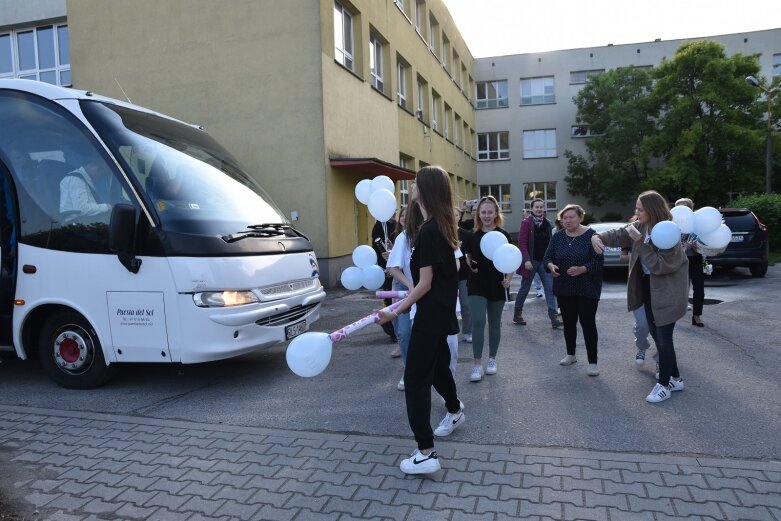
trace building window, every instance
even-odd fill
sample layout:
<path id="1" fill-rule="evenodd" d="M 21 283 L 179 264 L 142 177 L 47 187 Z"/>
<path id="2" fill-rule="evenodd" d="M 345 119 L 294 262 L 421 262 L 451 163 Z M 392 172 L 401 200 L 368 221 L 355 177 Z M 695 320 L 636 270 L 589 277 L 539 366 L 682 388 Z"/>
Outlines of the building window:
<path id="1" fill-rule="evenodd" d="M 509 107 L 508 101 L 507 80 L 498 80 L 498 81 L 476 82 L 476 109 L 482 109 L 505 107 Z"/>
<path id="2" fill-rule="evenodd" d="M 587 83 L 588 80 L 597 76 L 604 72 L 604 69 L 597 70 L 570 71 L 570 84 L 582 84 Z"/>
<path id="3" fill-rule="evenodd" d="M 335 1 L 334 8 L 334 32 L 335 54 L 335 60 L 350 70 L 354 72 L 354 58 L 353 51 L 354 47 L 353 28 L 353 19 L 351 14 L 339 3 Z"/>
<path id="4" fill-rule="evenodd" d="M 530 183 L 524 183 L 524 208 L 531 208 L 531 201 L 537 198 L 542 199 L 545 203 L 544 209 L 545 207 L 546 212 L 554 212 L 558 209 L 556 194 L 556 182 L 534 182 Z"/>
<path id="5" fill-rule="evenodd" d="M 774 54 L 773 57 L 773 73 L 772 71 L 773 76 L 781 76 L 781 54 Z"/>
<path id="6" fill-rule="evenodd" d="M 437 91 L 432 91 L 432 96 L 431 119 L 431 126 L 434 130 L 438 130 L 438 126 L 439 106 L 441 102 L 441 97 L 435 92 Z"/>
<path id="7" fill-rule="evenodd" d="M 455 80 L 457 84 L 459 83 L 458 79 L 458 75 L 460 74 L 459 60 L 459 56 L 457 52 L 453 48 L 452 55 L 452 60 L 451 77 Z"/>
<path id="8" fill-rule="evenodd" d="M 462 119 L 458 114 L 454 114 L 453 138 L 453 141 L 456 146 L 460 148 L 462 147 L 461 138 L 461 134 L 460 129 L 462 125 Z"/>
<path id="9" fill-rule="evenodd" d="M 442 37 L 442 46 L 441 51 L 440 60 L 446 71 L 449 67 L 449 61 L 448 57 L 450 52 L 450 42 L 443 32 Z"/>
<path id="10" fill-rule="evenodd" d="M 384 89 L 383 58 L 383 45 L 379 38 L 375 35 L 370 36 L 369 52 L 370 56 L 370 67 L 371 83 L 373 87 L 382 92 Z"/>
<path id="11" fill-rule="evenodd" d="M 426 123 L 426 118 L 425 107 L 428 107 L 427 100 L 427 82 L 419 76 L 417 78 L 417 90 L 416 111 L 416 115 L 422 122 Z"/>
<path id="12" fill-rule="evenodd" d="M 556 136 L 555 129 L 549 129 L 547 130 L 532 130 L 523 132 L 523 159 L 557 157 L 556 144 Z"/>
<path id="13" fill-rule="evenodd" d="M 443 134 L 446 139 L 451 139 L 451 132 L 452 124 L 451 120 L 453 116 L 452 108 L 446 103 L 444 105 L 444 130 Z"/>
<path id="14" fill-rule="evenodd" d="M 437 39 L 437 35 L 439 31 L 439 26 L 438 22 L 434 16 L 430 14 L 429 17 L 429 34 L 428 38 L 429 48 L 432 53 L 436 56 L 438 53 Z"/>
<path id="15" fill-rule="evenodd" d="M 504 212 L 511 212 L 510 184 L 500 184 L 498 185 L 483 185 L 479 186 L 480 197 L 492 196 L 499 202 L 501 211 Z"/>
<path id="16" fill-rule="evenodd" d="M 403 108 L 407 108 L 407 90 L 409 67 L 401 57 L 397 55 L 397 104 Z"/>
<path id="17" fill-rule="evenodd" d="M 416 30 L 419 35 L 424 36 L 423 31 L 425 19 L 426 5 L 424 0 L 416 0 L 415 9 L 415 24 Z"/>
<path id="18" fill-rule="evenodd" d="M 527 105 L 548 104 L 555 103 L 554 84 L 554 76 L 548 77 L 521 79 L 521 105 Z"/>
<path id="19" fill-rule="evenodd" d="M 509 131 L 501 132 L 477 133 L 477 155 L 478 161 L 498 160 L 509 159 Z"/>
<path id="20" fill-rule="evenodd" d="M 13 30 L 7 33 L 0 34 L 0 78 L 17 78 L 33 80 L 49 83 L 55 85 L 70 86 L 71 82 L 68 25 L 64 24 L 59 24 Z"/>
<path id="21" fill-rule="evenodd" d="M 576 138 L 580 138 L 591 137 L 599 135 L 603 135 L 604 134 L 593 133 L 590 129 L 588 125 L 572 125 L 571 130 L 571 137 Z"/>

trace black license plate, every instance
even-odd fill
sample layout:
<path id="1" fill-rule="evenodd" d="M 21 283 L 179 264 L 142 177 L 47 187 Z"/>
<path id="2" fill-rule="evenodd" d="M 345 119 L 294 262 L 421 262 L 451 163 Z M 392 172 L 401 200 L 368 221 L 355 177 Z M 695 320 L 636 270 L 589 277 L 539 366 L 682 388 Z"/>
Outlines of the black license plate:
<path id="1" fill-rule="evenodd" d="M 285 327 L 285 339 L 289 340 L 307 331 L 307 327 L 306 320 L 303 320 Z"/>

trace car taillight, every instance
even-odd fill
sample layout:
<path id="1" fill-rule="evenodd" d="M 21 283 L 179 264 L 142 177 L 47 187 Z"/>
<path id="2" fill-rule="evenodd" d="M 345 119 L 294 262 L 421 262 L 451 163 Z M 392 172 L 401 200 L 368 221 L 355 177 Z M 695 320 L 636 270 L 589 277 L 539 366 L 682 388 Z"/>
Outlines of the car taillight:
<path id="1" fill-rule="evenodd" d="M 756 215 L 752 211 L 752 214 L 760 230 L 761 230 L 764 232 L 768 231 L 767 230 L 767 226 L 762 223 L 761 222 Z"/>

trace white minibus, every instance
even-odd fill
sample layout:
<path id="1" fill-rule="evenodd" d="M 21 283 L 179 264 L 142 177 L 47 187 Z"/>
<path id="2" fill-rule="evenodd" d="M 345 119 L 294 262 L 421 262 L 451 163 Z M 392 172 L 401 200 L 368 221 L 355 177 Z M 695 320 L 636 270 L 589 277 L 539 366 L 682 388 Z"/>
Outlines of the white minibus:
<path id="1" fill-rule="evenodd" d="M 37 355 L 45 371 L 60 385 L 67 388 L 92 388 L 107 382 L 120 362 L 198 363 L 236 356 L 283 342 L 304 332 L 318 318 L 325 293 L 319 280 L 318 263 L 309 239 L 296 230 L 257 182 L 214 140 L 200 128 L 131 104 L 85 92 L 29 80 L 0 80 L 0 267 L 0 347 L 24 359 Z"/>

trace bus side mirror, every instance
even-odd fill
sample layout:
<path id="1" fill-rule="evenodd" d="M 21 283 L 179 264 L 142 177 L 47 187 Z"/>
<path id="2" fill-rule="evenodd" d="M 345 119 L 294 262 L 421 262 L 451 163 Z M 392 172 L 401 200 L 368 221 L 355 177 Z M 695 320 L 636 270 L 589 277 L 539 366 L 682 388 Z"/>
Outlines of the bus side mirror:
<path id="1" fill-rule="evenodd" d="M 138 273 L 141 263 L 141 259 L 136 258 L 133 252 L 135 244 L 136 218 L 136 213 L 135 209 L 132 205 L 124 204 L 115 204 L 112 209 L 109 231 L 109 249 L 117 253 L 118 259 L 127 270 L 133 273 Z"/>

